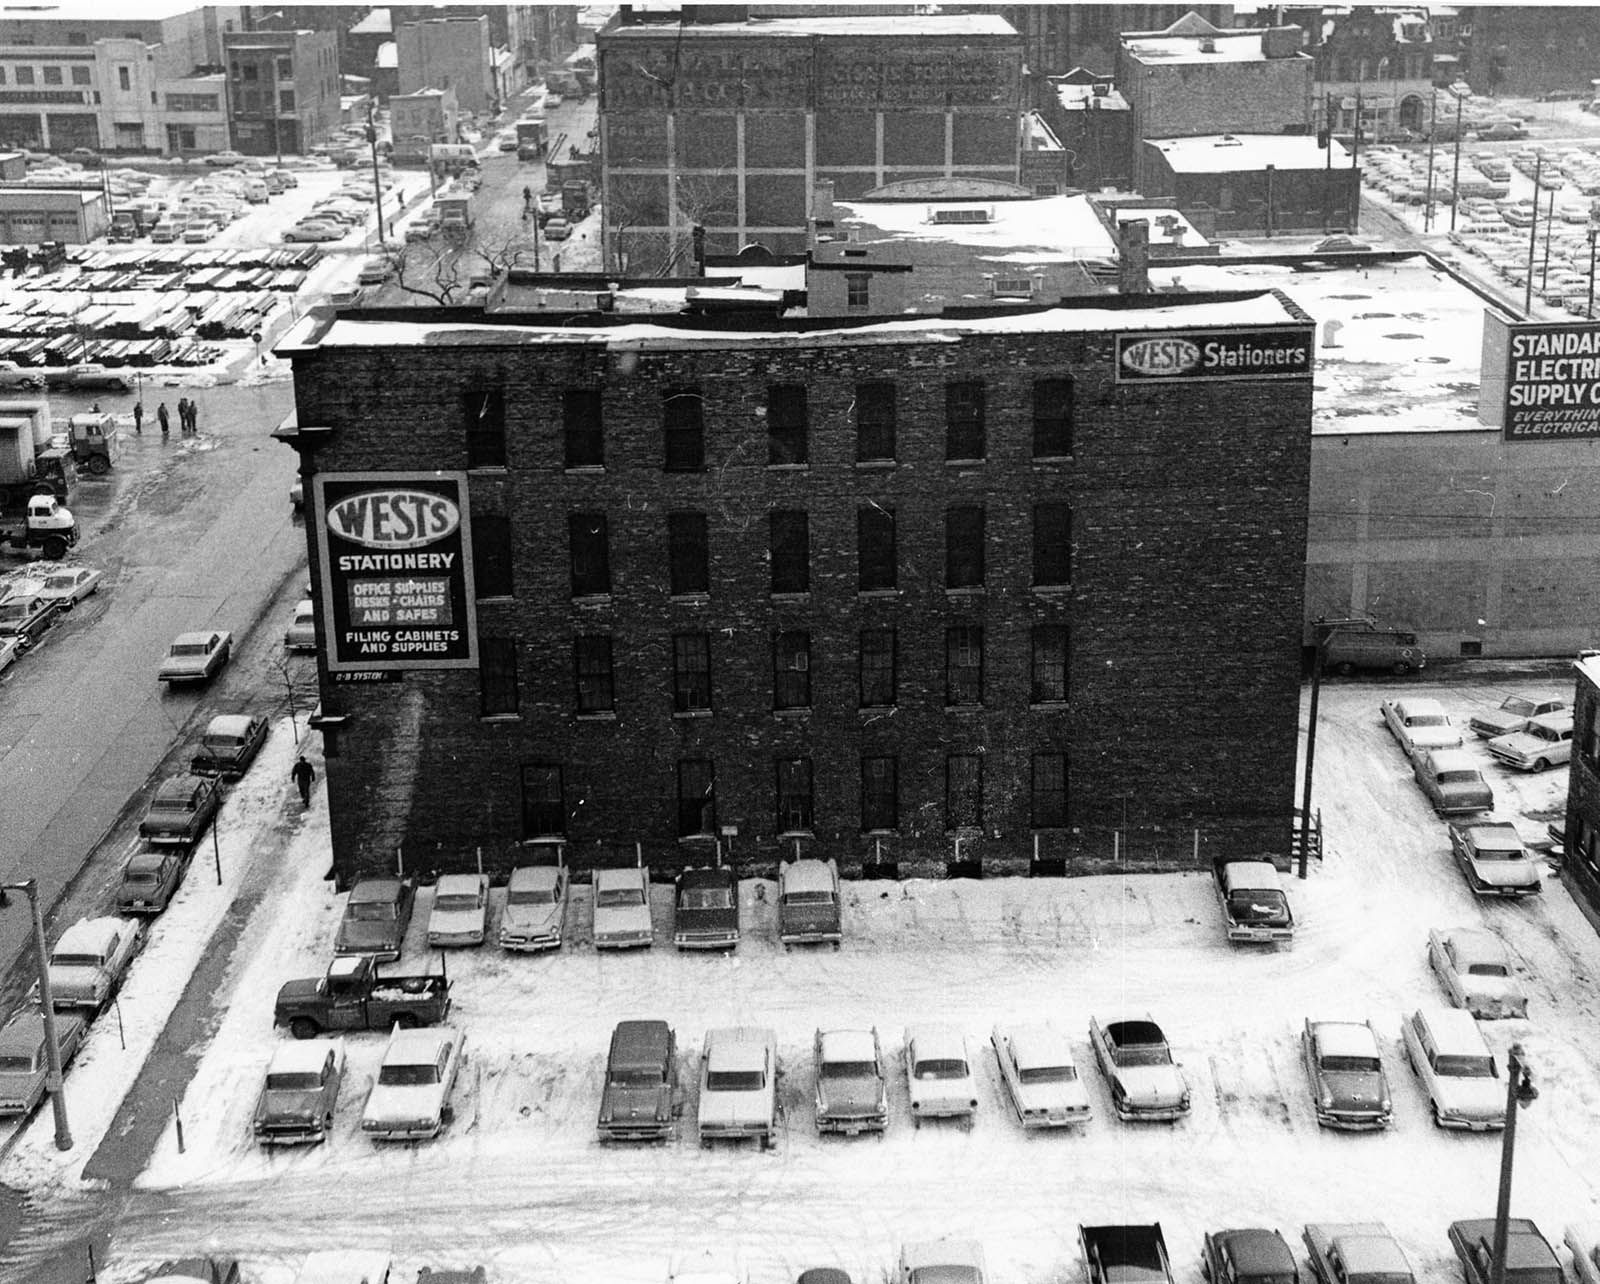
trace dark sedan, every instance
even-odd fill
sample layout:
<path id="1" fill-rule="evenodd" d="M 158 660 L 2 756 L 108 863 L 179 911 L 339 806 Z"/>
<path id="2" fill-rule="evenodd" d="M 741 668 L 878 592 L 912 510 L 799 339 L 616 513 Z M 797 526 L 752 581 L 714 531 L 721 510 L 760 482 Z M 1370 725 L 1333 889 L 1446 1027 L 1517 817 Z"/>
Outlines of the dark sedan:
<path id="1" fill-rule="evenodd" d="M 740 936 L 739 908 L 737 879 L 729 868 L 718 866 L 684 870 L 677 878 L 675 897 L 674 943 L 680 949 L 730 949 L 737 946 Z"/>
<path id="2" fill-rule="evenodd" d="M 1206 1233 L 1203 1240 L 1202 1274 L 1208 1284 L 1299 1284 L 1299 1274 L 1293 1253 L 1280 1233 L 1274 1230 L 1250 1228 Z"/>
<path id="3" fill-rule="evenodd" d="M 170 777 L 159 786 L 139 827 L 139 835 L 152 844 L 189 846 L 196 842 L 219 810 L 221 798 L 220 786 L 216 780 L 188 775 Z"/>

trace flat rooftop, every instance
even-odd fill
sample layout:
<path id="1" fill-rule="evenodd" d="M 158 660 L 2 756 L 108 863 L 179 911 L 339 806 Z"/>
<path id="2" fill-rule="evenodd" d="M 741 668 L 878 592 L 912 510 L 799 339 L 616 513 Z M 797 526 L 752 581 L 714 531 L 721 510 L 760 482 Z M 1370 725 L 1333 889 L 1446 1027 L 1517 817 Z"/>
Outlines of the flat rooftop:
<path id="1" fill-rule="evenodd" d="M 1238 31 L 1221 30 L 1214 35 L 1140 35 L 1123 37 L 1123 47 L 1130 56 L 1145 64 L 1192 64 L 1230 62 L 1310 61 L 1309 56 L 1299 52 L 1285 58 L 1268 58 L 1263 46 L 1262 29 Z M 1209 41 L 1211 48 L 1207 50 L 1202 44 L 1202 40 Z"/>
<path id="2" fill-rule="evenodd" d="M 1330 140 L 1332 159 L 1314 136 L 1278 135 L 1239 135 L 1224 134 L 1179 138 L 1146 140 L 1145 144 L 1158 150 L 1176 173 L 1223 173 L 1264 171 L 1268 164 L 1279 170 L 1305 170 L 1331 168 L 1350 168 L 1350 154 L 1339 142 Z"/>
<path id="3" fill-rule="evenodd" d="M 744 21 L 691 24 L 664 22 L 612 27 L 599 33 L 599 39 L 607 41 L 672 38 L 694 39 L 747 39 L 753 36 L 788 38 L 829 37 L 887 37 L 899 40 L 935 36 L 1018 39 L 1017 31 L 999 16 L 976 14 L 934 15 L 922 14 L 850 16 L 846 14 L 811 17 L 750 18 Z"/>
<path id="4" fill-rule="evenodd" d="M 852 233 L 858 241 L 895 240 L 961 247 L 965 254 L 999 264 L 1034 264 L 1040 261 L 1115 261 L 1116 245 L 1085 194 L 1016 200 L 996 199 L 860 200 L 835 202 L 835 225 Z M 963 209 L 981 212 L 988 217 L 984 222 L 939 221 L 938 212 Z"/>

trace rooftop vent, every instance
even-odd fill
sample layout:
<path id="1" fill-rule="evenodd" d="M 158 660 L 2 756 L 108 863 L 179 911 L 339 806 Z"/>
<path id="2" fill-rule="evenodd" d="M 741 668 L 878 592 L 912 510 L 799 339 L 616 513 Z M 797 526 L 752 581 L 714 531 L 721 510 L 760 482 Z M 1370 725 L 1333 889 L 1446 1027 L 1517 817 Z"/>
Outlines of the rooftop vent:
<path id="1" fill-rule="evenodd" d="M 1243 142 L 1230 134 L 1224 134 L 1217 139 L 1214 145 L 1218 147 L 1243 147 Z"/>
<path id="2" fill-rule="evenodd" d="M 934 209 L 931 213 L 931 221 L 937 224 L 973 224 L 988 223 L 992 221 L 992 210 L 987 208 L 969 207 L 962 208 Z"/>
<path id="3" fill-rule="evenodd" d="M 1216 53 L 1216 42 L 1213 36 L 1207 35 L 1200 38 L 1199 45 L 1201 52 L 1206 53 Z"/>
<path id="4" fill-rule="evenodd" d="M 1094 97 L 1105 97 L 1110 94 L 1112 87 L 1111 82 L 1100 81 L 1092 83 L 1091 92 Z"/>

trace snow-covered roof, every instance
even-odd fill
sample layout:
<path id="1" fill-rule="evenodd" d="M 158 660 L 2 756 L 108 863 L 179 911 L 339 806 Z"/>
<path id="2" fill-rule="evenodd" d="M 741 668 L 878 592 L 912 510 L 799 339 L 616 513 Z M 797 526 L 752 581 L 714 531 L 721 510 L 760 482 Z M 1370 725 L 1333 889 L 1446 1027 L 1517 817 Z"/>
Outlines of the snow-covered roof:
<path id="1" fill-rule="evenodd" d="M 1232 62 L 1290 61 L 1285 58 L 1268 58 L 1264 48 L 1261 29 L 1238 31 L 1219 31 L 1212 35 L 1139 35 L 1123 37 L 1123 47 L 1130 57 L 1144 63 L 1190 64 Z M 1303 61 L 1311 61 L 1304 53 L 1297 52 L 1291 57 Z M 1208 50 L 1202 42 L 1210 42 Z"/>
<path id="2" fill-rule="evenodd" d="M 917 1060 L 951 1058 L 965 1059 L 967 1055 L 965 1037 L 957 1027 L 944 1024 L 929 1023 L 908 1027 L 904 1033 L 908 1059 Z"/>
<path id="3" fill-rule="evenodd" d="M 393 30 L 391 11 L 387 8 L 376 8 L 371 11 L 350 29 L 348 34 L 353 35 L 391 34 Z"/>
<path id="4" fill-rule="evenodd" d="M 1062 143 L 1039 112 L 1027 112 L 1023 118 L 1023 126 L 1027 145 L 1030 149 L 1038 151 L 1062 151 Z"/>
<path id="5" fill-rule="evenodd" d="M 753 17 L 741 22 L 734 21 L 687 25 L 676 23 L 654 23 L 617 27 L 601 33 L 607 41 L 672 38 L 700 40 L 725 38 L 748 39 L 752 36 L 809 38 L 818 37 L 880 36 L 902 42 L 908 39 L 934 36 L 973 37 L 1017 37 L 1015 29 L 1001 17 L 981 14 L 910 14 L 849 16 L 847 11 L 837 15 L 769 18 Z"/>
<path id="6" fill-rule="evenodd" d="M 1329 155 L 1313 136 L 1295 135 L 1237 135 L 1223 134 L 1146 141 L 1146 145 L 1157 149 L 1176 173 L 1222 173 L 1263 171 L 1269 165 L 1280 170 L 1324 169 L 1330 165 Z M 1350 167 L 1349 153 L 1336 141 L 1330 141 L 1332 168 Z"/>
<path id="7" fill-rule="evenodd" d="M 1491 932 L 1479 929 L 1458 928 L 1445 933 L 1459 968 L 1468 970 L 1472 965 L 1502 963 L 1506 962 L 1506 952 L 1498 937 Z"/>
<path id="8" fill-rule="evenodd" d="M 1205 247 L 1211 244 L 1177 208 L 1140 208 L 1123 207 L 1115 209 L 1114 218 L 1119 225 L 1141 221 L 1150 223 L 1150 244 L 1193 248 Z M 1178 236 L 1170 235 L 1173 230 L 1177 230 Z"/>
<path id="9" fill-rule="evenodd" d="M 1317 1023 L 1316 1038 L 1319 1051 L 1325 1056 L 1338 1057 L 1365 1057 L 1378 1055 L 1375 1037 L 1370 1027 L 1364 1023 L 1352 1021 L 1326 1021 Z"/>
<path id="10" fill-rule="evenodd" d="M 829 1061 L 873 1061 L 877 1054 L 877 1044 L 872 1031 L 863 1029 L 825 1030 L 820 1037 L 823 1059 Z"/>
<path id="11" fill-rule="evenodd" d="M 481 875 L 469 873 L 439 875 L 435 885 L 435 898 L 457 895 L 465 896 L 478 894 L 481 886 Z"/>
<path id="12" fill-rule="evenodd" d="M 396 1029 L 392 1032 L 383 1059 L 383 1064 L 414 1064 L 434 1061 L 442 1048 L 460 1036 L 451 1026 L 438 1026 L 430 1028 Z"/>
<path id="13" fill-rule="evenodd" d="M 705 1044 L 707 1060 L 720 1071 L 731 1071 L 764 1069 L 766 1064 L 766 1049 L 775 1041 L 771 1031 L 747 1027 L 725 1027 L 708 1031 Z"/>
<path id="14" fill-rule="evenodd" d="M 365 962 L 364 956 L 336 956 L 328 966 L 327 973 L 330 978 L 337 980 L 349 979 L 359 971 Z"/>
<path id="15" fill-rule="evenodd" d="M 300 1074 L 315 1074 L 320 1072 L 330 1049 L 334 1046 L 334 1041 L 325 1039 L 285 1041 L 276 1048 L 269 1066 L 269 1073 Z"/>
<path id="16" fill-rule="evenodd" d="M 835 884 L 834 870 L 826 863 L 816 859 L 803 859 L 784 863 L 781 870 L 781 885 L 783 893 L 800 892 L 833 892 Z"/>
<path id="17" fill-rule="evenodd" d="M 1043 1068 L 1073 1065 L 1069 1042 L 1059 1029 L 1045 1024 L 1011 1026 L 1008 1031 L 1017 1068 Z"/>
<path id="18" fill-rule="evenodd" d="M 541 865 L 539 866 L 519 866 L 512 871 L 508 883 L 508 890 L 513 891 L 527 891 L 554 888 L 559 878 L 559 869 L 555 866 Z"/>
<path id="19" fill-rule="evenodd" d="M 835 201 L 835 222 L 840 229 L 857 232 L 856 240 L 872 240 L 868 228 L 908 241 L 938 242 L 993 251 L 1009 262 L 1033 261 L 1044 255 L 1057 260 L 1113 259 L 1117 253 L 1114 241 L 1085 195 L 1063 195 L 1033 199 L 964 201 L 944 199 L 926 202 Z M 983 222 L 950 221 L 948 212 L 964 209 L 981 211 L 988 216 Z"/>
<path id="20" fill-rule="evenodd" d="M 68 928 L 57 941 L 53 949 L 52 954 L 104 954 L 115 937 L 130 926 L 129 921 L 113 916 L 100 916 L 80 920 Z"/>
<path id="21" fill-rule="evenodd" d="M 1584 678 L 1596 687 L 1600 689 L 1600 650 L 1580 656 L 1575 662 L 1575 667 Z"/>
<path id="22" fill-rule="evenodd" d="M 219 715 L 212 718 L 208 724 L 205 732 L 205 736 L 242 736 L 248 731 L 252 720 L 250 715 Z"/>
<path id="23" fill-rule="evenodd" d="M 1055 94 L 1060 105 L 1065 110 L 1089 110 L 1093 103 L 1093 110 L 1112 110 L 1129 111 L 1129 103 L 1113 85 L 1101 93 L 1096 93 L 1094 84 L 1064 83 L 1060 81 L 1054 81 Z"/>

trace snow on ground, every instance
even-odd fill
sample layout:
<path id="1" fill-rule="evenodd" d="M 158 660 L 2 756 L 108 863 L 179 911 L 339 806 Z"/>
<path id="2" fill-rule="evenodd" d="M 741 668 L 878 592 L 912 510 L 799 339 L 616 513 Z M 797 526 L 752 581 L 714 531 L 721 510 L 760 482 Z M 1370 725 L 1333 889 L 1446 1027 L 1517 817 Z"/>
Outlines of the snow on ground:
<path id="1" fill-rule="evenodd" d="M 86 1041 L 66 1074 L 66 1093 L 74 1145 L 67 1153 L 55 1150 L 52 1112 L 47 1106 L 36 1113 L 11 1145 L 17 1124 L 0 1131 L 0 1147 L 11 1146 L 0 1166 L 0 1182 L 20 1189 L 52 1184 L 77 1185 L 77 1174 L 98 1145 L 165 1024 L 213 934 L 254 865 L 263 833 L 279 821 L 296 746 L 289 719 L 277 723 L 246 777 L 227 791 L 216 827 L 216 852 L 208 832 L 197 846 L 190 867 L 166 912 L 154 922 L 143 953 L 135 960 L 115 1004 L 95 1018 Z M 215 876 L 220 859 L 222 882 Z"/>
<path id="2" fill-rule="evenodd" d="M 1600 941 L 1557 878 L 1530 904 L 1476 903 L 1450 860 L 1445 829 L 1420 799 L 1406 760 L 1379 723 L 1378 699 L 1416 689 L 1442 697 L 1459 721 L 1498 702 L 1508 687 L 1473 677 L 1448 686 L 1330 682 L 1323 691 L 1315 786 L 1330 838 L 1327 861 L 1289 889 L 1302 926 L 1291 950 L 1261 953 L 1225 943 L 1209 878 L 1198 874 L 1047 880 L 848 883 L 844 949 L 783 951 L 775 941 L 772 884 L 744 881 L 745 940 L 731 956 L 676 955 L 668 945 L 669 889 L 655 888 L 657 944 L 650 952 L 600 956 L 590 946 L 587 888 L 574 896 L 567 945 L 558 955 L 510 957 L 491 947 L 448 956 L 468 1052 L 450 1128 L 434 1143 L 380 1149 L 358 1135 L 359 1114 L 384 1044 L 382 1034 L 348 1036 L 349 1069 L 334 1137 L 318 1149 L 264 1154 L 249 1139 L 250 1110 L 273 1047 L 270 1005 L 280 982 L 325 967 L 340 906 L 325 882 L 327 827 L 320 808 L 292 842 L 277 886 L 256 911 L 218 1001 L 222 1020 L 183 1102 L 186 1154 L 167 1136 L 115 1234 L 109 1281 L 132 1279 L 137 1263 L 200 1250 L 241 1255 L 255 1284 L 289 1284 L 306 1251 L 332 1245 L 388 1251 L 402 1270 L 483 1263 L 496 1284 L 586 1278 L 641 1284 L 662 1279 L 671 1256 L 706 1248 L 744 1253 L 755 1281 L 791 1279 L 806 1266 L 837 1263 L 859 1280 L 883 1280 L 902 1240 L 948 1233 L 982 1239 L 996 1280 L 1076 1280 L 1075 1222 L 1161 1220 L 1180 1284 L 1195 1284 L 1201 1233 L 1226 1225 L 1278 1226 L 1293 1239 L 1305 1221 L 1386 1219 L 1428 1284 L 1457 1279 L 1444 1230 L 1452 1219 L 1493 1214 L 1499 1141 L 1438 1131 L 1399 1048 L 1401 1014 L 1443 997 L 1424 960 L 1428 927 L 1483 923 L 1506 940 L 1532 989 L 1531 1020 L 1484 1025 L 1494 1049 L 1524 1041 L 1542 1094 L 1519 1124 L 1515 1212 L 1535 1217 L 1554 1241 L 1565 1222 L 1595 1213 L 1600 1083 L 1591 1052 L 1600 1040 Z M 774 1026 L 784 1068 L 785 1131 L 773 1151 L 695 1145 L 693 1072 L 705 1030 L 733 1021 Z M 604 1052 L 615 1021 L 664 1016 L 675 1025 L 688 1103 L 678 1139 L 662 1146 L 601 1147 L 593 1131 Z M 1007 1113 L 986 1039 L 995 1021 L 1047 1017 L 1063 1025 L 1089 1081 L 1097 1116 L 1082 1135 L 1025 1136 Z M 1316 1127 L 1296 1041 L 1306 1016 L 1373 1018 L 1394 1090 L 1396 1125 L 1384 1135 L 1337 1136 Z M 1193 1117 L 1172 1127 L 1118 1123 L 1086 1042 L 1089 1016 L 1148 1009 L 1164 1024 L 1195 1090 Z M 809 1050 L 820 1025 L 877 1025 L 891 1064 L 891 1129 L 882 1139 L 817 1138 L 813 1128 Z M 910 1126 L 901 1058 L 903 1026 L 925 1018 L 955 1020 L 968 1032 L 980 1069 L 976 1126 Z M 1531 838 L 1564 796 L 1565 773 L 1510 777 L 1473 741 L 1502 805 Z M 429 901 L 421 896 L 402 967 L 438 966 L 420 947 Z"/>

